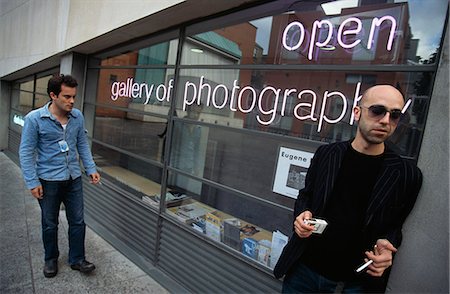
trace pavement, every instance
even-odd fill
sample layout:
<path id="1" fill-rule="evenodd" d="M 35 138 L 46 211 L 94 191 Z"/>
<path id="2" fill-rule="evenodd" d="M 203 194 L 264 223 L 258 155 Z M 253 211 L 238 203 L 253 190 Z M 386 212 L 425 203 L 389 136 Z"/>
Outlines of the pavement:
<path id="1" fill-rule="evenodd" d="M 60 211 L 59 240 L 60 257 L 58 262 L 59 270 L 57 276 L 52 278 L 45 278 L 43 274 L 44 254 L 41 236 L 41 225 L 40 208 L 36 199 L 31 196 L 29 190 L 25 187 L 19 167 L 2 152 L 0 152 L 0 293 L 110 293 L 170 293 L 163 287 L 88 227 L 86 231 L 86 259 L 96 264 L 96 270 L 88 275 L 72 270 L 67 262 L 68 258 L 67 222 L 64 209 Z"/>

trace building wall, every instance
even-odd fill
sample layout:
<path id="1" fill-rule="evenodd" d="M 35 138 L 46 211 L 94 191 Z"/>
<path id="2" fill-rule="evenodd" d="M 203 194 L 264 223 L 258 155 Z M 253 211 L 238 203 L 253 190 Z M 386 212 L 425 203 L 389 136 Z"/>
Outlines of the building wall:
<path id="1" fill-rule="evenodd" d="M 9 97 L 11 94 L 10 89 L 10 85 L 6 82 L 0 81 L 0 126 L 8 126 L 10 118 L 10 101 Z M 8 146 L 8 127 L 0 127 L 0 150 L 5 150 Z"/>
<path id="2" fill-rule="evenodd" d="M 182 2 L 184 0 L 162 0 L 158 1 L 138 0 L 123 1 L 119 0 L 97 0 L 93 1 L 87 0 L 9 0 L 0 2 L 0 40 L 9 40 L 0 42 L 0 77 L 18 70 L 56 54 L 129 23 Z"/>
<path id="3" fill-rule="evenodd" d="M 434 293 L 449 293 L 449 146 L 449 118 L 450 114 L 449 105 L 449 33 L 447 28 L 444 44 L 433 92 L 420 154 L 418 164 L 423 174 L 423 185 L 417 201 L 413 210 L 404 226 L 404 237 L 402 246 L 397 255 L 388 287 L 392 293 L 424 293 L 432 291 Z"/>

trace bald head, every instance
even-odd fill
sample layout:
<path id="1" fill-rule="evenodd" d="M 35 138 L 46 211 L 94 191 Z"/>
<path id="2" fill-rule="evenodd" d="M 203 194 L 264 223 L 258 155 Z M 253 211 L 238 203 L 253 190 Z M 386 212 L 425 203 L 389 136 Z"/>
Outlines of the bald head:
<path id="1" fill-rule="evenodd" d="M 404 102 L 404 98 L 401 92 L 394 87 L 390 85 L 375 85 L 366 90 L 363 95 L 360 103 L 365 105 L 384 104 L 383 102 L 387 102 L 395 104 L 398 108 L 402 109 Z"/>

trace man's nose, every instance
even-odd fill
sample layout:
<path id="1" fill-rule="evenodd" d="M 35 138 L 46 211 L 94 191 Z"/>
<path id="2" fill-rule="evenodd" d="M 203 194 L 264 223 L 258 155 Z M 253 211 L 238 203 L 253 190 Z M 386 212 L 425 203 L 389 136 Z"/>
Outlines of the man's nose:
<path id="1" fill-rule="evenodd" d="M 390 122 L 390 113 L 388 112 L 386 112 L 384 116 L 380 119 L 380 123 L 387 124 L 391 123 Z"/>

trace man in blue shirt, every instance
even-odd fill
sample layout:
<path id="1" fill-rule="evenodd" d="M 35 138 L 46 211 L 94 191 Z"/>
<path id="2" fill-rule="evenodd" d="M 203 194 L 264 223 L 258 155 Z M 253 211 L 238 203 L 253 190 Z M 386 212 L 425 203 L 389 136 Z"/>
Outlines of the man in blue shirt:
<path id="1" fill-rule="evenodd" d="M 47 93 L 51 99 L 46 105 L 27 114 L 23 128 L 19 153 L 21 167 L 26 185 L 31 191 L 32 196 L 37 199 L 41 208 L 42 226 L 42 236 L 45 252 L 44 276 L 49 278 L 57 275 L 59 254 L 58 245 L 58 219 L 61 202 L 65 204 L 67 218 L 69 226 L 69 263 L 72 269 L 85 273 L 93 272 L 95 265 L 85 260 L 85 230 L 81 170 L 79 163 L 80 158 L 92 184 L 100 183 L 100 176 L 93 161 L 87 139 L 83 116 L 81 112 L 73 107 L 78 85 L 76 80 L 68 75 L 59 75 L 51 78 L 48 83 Z"/>

